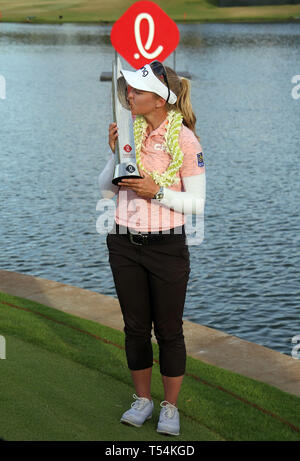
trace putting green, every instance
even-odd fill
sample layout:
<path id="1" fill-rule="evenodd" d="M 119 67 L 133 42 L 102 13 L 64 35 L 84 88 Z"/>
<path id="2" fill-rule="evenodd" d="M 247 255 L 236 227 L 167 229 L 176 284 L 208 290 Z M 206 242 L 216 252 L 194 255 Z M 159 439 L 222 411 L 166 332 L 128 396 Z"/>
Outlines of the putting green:
<path id="1" fill-rule="evenodd" d="M 126 364 L 123 333 L 104 326 L 22 298 L 0 293 L 0 334 L 6 338 L 6 360 L 0 360 L 1 373 L 0 392 L 1 411 L 0 422 L 0 437 L 9 440 L 110 440 L 118 441 L 129 440 L 170 440 L 170 438 L 157 434 L 156 426 L 160 408 L 159 403 L 163 398 L 163 390 L 157 361 L 158 357 L 157 345 L 153 344 L 155 361 L 153 368 L 152 394 L 155 404 L 155 411 L 152 419 L 139 429 L 119 424 L 120 416 L 130 405 L 134 391 Z M 207 364 L 188 356 L 187 368 L 178 403 L 181 417 L 181 435 L 172 440 L 300 440 L 300 399 L 270 386 Z"/>

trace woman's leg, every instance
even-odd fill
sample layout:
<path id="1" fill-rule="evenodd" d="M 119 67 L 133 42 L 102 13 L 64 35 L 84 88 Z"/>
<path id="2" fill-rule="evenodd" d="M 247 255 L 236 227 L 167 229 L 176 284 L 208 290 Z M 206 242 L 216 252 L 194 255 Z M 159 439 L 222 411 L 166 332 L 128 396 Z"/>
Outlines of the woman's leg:
<path id="1" fill-rule="evenodd" d="M 177 401 L 181 386 L 183 378 L 184 375 L 176 377 L 171 377 L 163 376 L 162 374 L 162 378 L 164 389 L 164 400 L 168 401 L 170 403 L 175 406 L 177 405 Z"/>
<path id="2" fill-rule="evenodd" d="M 109 252 L 109 259 L 117 293 L 125 325 L 125 347 L 128 366 L 130 370 L 136 392 L 139 397 L 150 397 L 151 379 L 151 374 L 153 362 L 153 356 L 151 338 L 152 323 L 150 297 L 147 272 L 145 268 L 140 264 L 140 249 L 131 243 L 126 236 L 110 235 L 107 240 Z"/>
<path id="3" fill-rule="evenodd" d="M 165 393 L 165 400 L 173 404 L 177 401 L 183 378 L 185 372 L 186 356 L 186 352 L 183 331 L 183 324 L 182 319 L 190 270 L 189 250 L 184 240 L 179 240 L 175 240 L 164 244 L 153 245 L 147 256 L 147 267 L 149 271 L 149 280 L 151 296 L 151 305 L 154 324 L 154 330 L 159 347 L 159 352 L 160 370 L 162 377 Z"/>
<path id="4" fill-rule="evenodd" d="M 138 397 L 143 397 L 147 398 L 151 401 L 151 383 L 152 367 L 151 367 L 141 370 L 131 370 L 131 374 L 133 381 L 136 393 Z"/>
<path id="5" fill-rule="evenodd" d="M 178 278 L 175 283 L 164 283 L 163 281 L 153 277 L 152 280 L 152 286 L 154 318 L 154 330 L 159 347 L 159 358 L 161 375 L 165 377 L 163 381 L 165 389 L 169 397 L 165 399 L 168 400 L 171 394 L 172 400 L 177 400 L 177 397 L 185 370 L 186 362 L 186 351 L 183 330 L 183 323 L 182 319 L 187 283 L 187 277 Z"/>

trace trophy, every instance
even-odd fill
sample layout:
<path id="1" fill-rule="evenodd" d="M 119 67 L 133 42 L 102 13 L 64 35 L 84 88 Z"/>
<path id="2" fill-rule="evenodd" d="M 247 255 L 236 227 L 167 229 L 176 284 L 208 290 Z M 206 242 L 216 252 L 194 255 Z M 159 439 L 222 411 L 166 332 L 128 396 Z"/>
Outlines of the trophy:
<path id="1" fill-rule="evenodd" d="M 136 162 L 135 146 L 134 142 L 133 125 L 132 115 L 130 109 L 127 99 L 127 85 L 125 80 L 121 73 L 121 62 L 119 57 L 116 52 L 112 70 L 112 97 L 113 115 L 114 121 L 117 125 L 118 129 L 118 136 L 115 147 L 116 163 L 114 174 L 112 181 L 113 184 L 117 185 L 120 180 L 124 178 L 141 178 Z"/>

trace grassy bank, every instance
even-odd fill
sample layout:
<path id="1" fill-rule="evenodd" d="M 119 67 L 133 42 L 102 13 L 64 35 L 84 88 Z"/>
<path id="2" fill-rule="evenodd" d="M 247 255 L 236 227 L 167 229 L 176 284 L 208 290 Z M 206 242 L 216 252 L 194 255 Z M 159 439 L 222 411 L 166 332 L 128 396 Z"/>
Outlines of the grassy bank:
<path id="1" fill-rule="evenodd" d="M 163 392 L 158 363 L 158 347 L 153 343 L 155 362 L 153 368 L 152 394 L 155 404 L 154 417 L 139 429 L 119 424 L 120 415 L 132 402 L 133 389 L 125 358 L 124 333 L 25 299 L 0 293 L 0 333 L 6 339 L 6 360 L 0 360 L 1 373 L 0 388 L 1 411 L 0 422 L 0 437 L 9 440 L 165 440 L 165 436 L 157 434 L 156 428 Z M 300 440 L 300 399 L 270 386 L 188 357 L 186 374 L 178 402 L 181 418 L 181 435 L 174 440 Z"/>
<path id="2" fill-rule="evenodd" d="M 59 0 L 46 0 L 48 1 L 36 0 L 27 1 L 21 0 L 0 0 L 0 9 L 2 21 L 9 22 L 26 22 L 27 17 L 34 17 L 30 22 L 45 23 L 72 22 L 77 23 L 91 23 L 112 22 L 118 19 L 134 2 L 130 0 L 91 0 L 87 1 Z M 241 7 L 227 7 L 219 8 L 217 0 L 190 0 L 187 2 L 180 0 L 159 0 L 155 2 L 174 20 L 180 22 L 234 22 L 269 21 L 284 21 L 300 19 L 300 5 L 289 5 Z M 58 16 L 62 16 L 61 20 Z"/>

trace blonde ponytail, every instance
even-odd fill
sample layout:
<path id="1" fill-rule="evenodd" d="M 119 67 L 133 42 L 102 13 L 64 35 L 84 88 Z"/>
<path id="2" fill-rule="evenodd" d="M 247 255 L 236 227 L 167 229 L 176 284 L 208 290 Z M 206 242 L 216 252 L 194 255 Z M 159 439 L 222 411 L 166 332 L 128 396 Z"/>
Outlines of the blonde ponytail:
<path id="1" fill-rule="evenodd" d="M 182 114 L 183 118 L 183 124 L 193 131 L 193 132 L 199 141 L 200 139 L 195 132 L 196 118 L 192 108 L 191 97 L 191 85 L 189 80 L 183 77 L 181 78 L 177 75 L 175 71 L 169 67 L 165 66 L 168 81 L 170 88 L 177 96 L 177 100 L 175 104 L 167 104 L 167 110 L 178 110 Z"/>
<path id="2" fill-rule="evenodd" d="M 176 108 L 182 113 L 183 117 L 183 123 L 195 133 L 196 116 L 195 115 L 192 108 L 191 97 L 191 88 L 190 81 L 185 78 L 181 78 L 181 84 L 182 90 L 177 97 Z"/>

